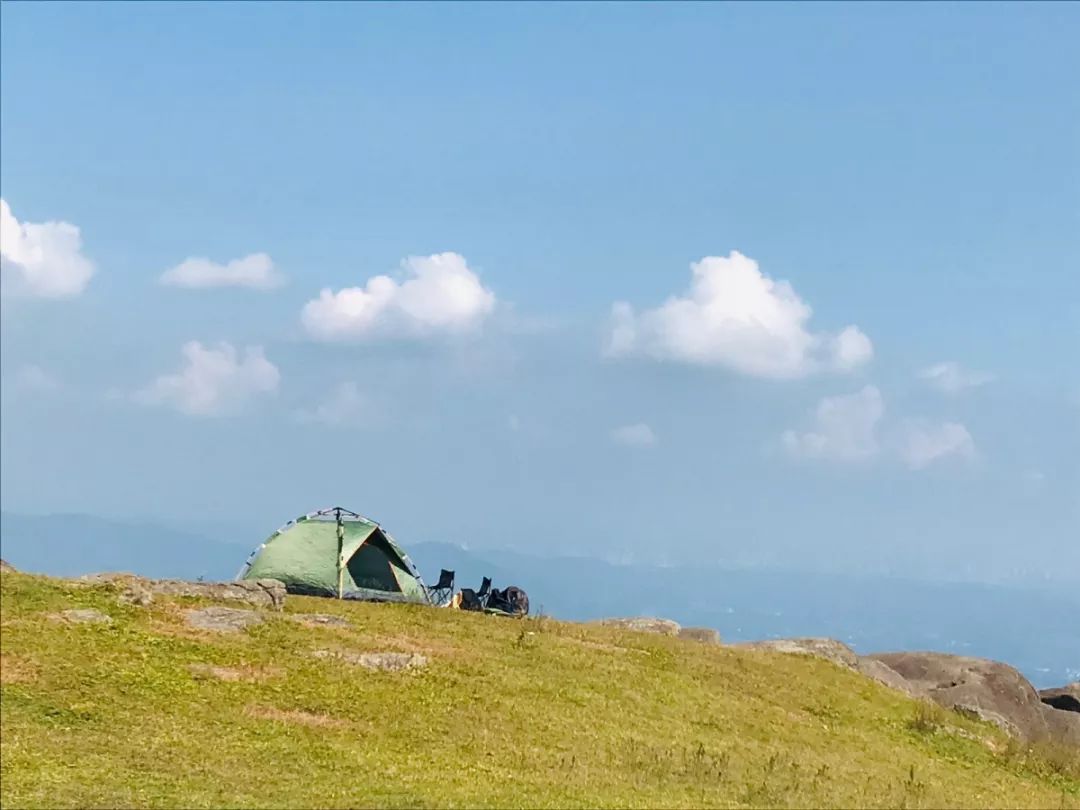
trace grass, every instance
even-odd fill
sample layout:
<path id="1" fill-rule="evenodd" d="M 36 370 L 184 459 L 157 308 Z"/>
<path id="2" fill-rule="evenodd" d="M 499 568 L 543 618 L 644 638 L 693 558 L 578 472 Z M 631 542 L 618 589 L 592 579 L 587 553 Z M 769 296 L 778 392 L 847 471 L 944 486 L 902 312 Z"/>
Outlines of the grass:
<path id="1" fill-rule="evenodd" d="M 181 611 L 192 601 L 159 599 L 148 608 L 120 604 L 110 586 L 82 587 L 56 580 L 4 572 L 0 605 L 0 777 L 2 807 L 407 807 L 1080 807 L 1080 773 L 1066 752 L 1039 752 L 1012 744 L 993 727 L 911 701 L 854 673 L 813 658 L 728 648 L 545 618 L 522 621 L 414 606 L 359 604 L 289 597 L 285 613 L 318 612 L 345 616 L 349 626 L 309 627 L 269 613 L 267 622 L 235 635 L 201 633 L 185 627 Z M 317 650 L 423 652 L 428 666 L 404 672 L 372 672 L 311 654 Z M 67 608 L 96 608 L 114 618 L 110 625 L 68 624 L 49 617 Z"/>

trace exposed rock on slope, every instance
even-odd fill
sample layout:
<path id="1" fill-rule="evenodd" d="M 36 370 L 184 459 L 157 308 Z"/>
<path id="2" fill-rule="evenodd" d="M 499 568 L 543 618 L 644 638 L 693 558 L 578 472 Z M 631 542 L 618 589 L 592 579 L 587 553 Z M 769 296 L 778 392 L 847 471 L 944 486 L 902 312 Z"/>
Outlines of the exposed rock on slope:
<path id="1" fill-rule="evenodd" d="M 703 643 L 710 644 L 721 644 L 721 639 L 719 632 L 713 628 L 695 627 L 681 627 L 677 632 L 678 637 Z"/>
<path id="2" fill-rule="evenodd" d="M 254 611 L 220 606 L 212 606 L 205 608 L 188 610 L 184 612 L 185 619 L 189 625 L 197 629 L 215 632 L 238 632 L 246 628 L 263 623 L 263 617 Z"/>
<path id="3" fill-rule="evenodd" d="M 84 609 L 70 609 L 62 611 L 56 618 L 72 623 L 112 624 L 112 618 L 98 610 L 91 608 Z"/>
<path id="4" fill-rule="evenodd" d="M 151 580 L 128 574 L 118 574 L 109 573 L 84 576 L 79 581 L 91 584 L 104 583 L 112 584 L 121 590 L 121 600 L 140 605 L 151 604 L 155 595 L 191 597 L 200 597 L 218 600 L 239 601 L 258 607 L 266 607 L 278 610 L 282 609 L 286 594 L 285 585 L 277 580 L 266 579 L 225 582 L 194 582 L 179 580 Z"/>
<path id="5" fill-rule="evenodd" d="M 1059 688 L 1040 690 L 1038 694 L 1043 703 L 1060 710 L 1080 713 L 1080 680 Z"/>
<path id="6" fill-rule="evenodd" d="M 808 655 L 825 659 L 845 668 L 856 669 L 859 658 L 851 648 L 839 641 L 828 638 L 792 638 L 738 643 L 733 646 L 749 649 L 757 649 L 785 653 Z"/>
<path id="7" fill-rule="evenodd" d="M 934 652 L 898 652 L 867 656 L 885 664 L 930 698 L 941 705 L 994 723 L 1006 731 L 1028 741 L 1054 740 L 1080 745 L 1080 715 L 1060 711 L 1044 704 L 1031 684 L 1013 667 L 998 662 Z"/>
<path id="8" fill-rule="evenodd" d="M 908 681 L 885 663 L 870 657 L 863 656 L 858 659 L 856 666 L 858 672 L 886 686 L 906 694 L 910 697 L 917 698 L 924 696 L 924 692 L 917 686 Z"/>

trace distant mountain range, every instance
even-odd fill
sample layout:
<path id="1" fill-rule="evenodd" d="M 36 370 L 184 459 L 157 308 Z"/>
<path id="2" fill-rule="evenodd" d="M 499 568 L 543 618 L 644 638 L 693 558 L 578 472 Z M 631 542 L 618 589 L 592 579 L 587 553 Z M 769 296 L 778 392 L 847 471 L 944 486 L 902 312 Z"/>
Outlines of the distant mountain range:
<path id="1" fill-rule="evenodd" d="M 998 659 L 1018 667 L 1038 687 L 1061 685 L 1080 676 L 1080 634 L 1076 630 L 1080 593 L 964 583 L 941 583 L 868 576 L 811 573 L 776 569 L 725 569 L 697 559 L 676 567 L 624 566 L 587 558 L 552 557 L 489 548 L 476 553 L 451 544 L 419 543 L 406 548 L 426 579 L 434 582 L 441 567 L 457 571 L 457 587 L 479 587 L 482 576 L 492 576 L 496 587 L 518 586 L 528 591 L 533 610 L 570 620 L 586 620 L 608 616 L 649 615 L 674 619 L 682 624 L 714 627 L 729 641 L 797 636 L 830 636 L 846 642 L 860 652 L 927 649 Z M 256 543 L 240 545 L 231 530 L 218 537 L 150 522 L 127 522 L 80 515 L 32 516 L 0 513 L 0 556 L 19 569 L 69 577 L 97 571 L 127 571 L 149 577 L 219 580 L 232 578 Z"/>

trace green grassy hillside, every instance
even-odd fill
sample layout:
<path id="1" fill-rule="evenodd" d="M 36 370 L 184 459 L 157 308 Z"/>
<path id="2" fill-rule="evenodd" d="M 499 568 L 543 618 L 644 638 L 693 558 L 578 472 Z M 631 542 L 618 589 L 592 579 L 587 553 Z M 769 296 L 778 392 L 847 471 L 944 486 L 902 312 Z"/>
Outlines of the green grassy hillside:
<path id="1" fill-rule="evenodd" d="M 194 601 L 157 598 L 149 608 L 121 604 L 110 586 L 86 586 L 6 572 L 2 576 L 2 806 L 320 806 L 611 806 L 1080 807 L 1080 774 L 1074 762 L 1022 752 L 993 728 L 919 705 L 853 673 L 816 659 L 710 646 L 672 638 L 541 619 L 519 621 L 412 606 L 357 604 L 289 597 L 284 614 L 266 613 L 267 622 L 232 635 L 192 630 L 182 616 Z M 426 667 L 400 672 L 375 672 L 314 652 L 416 651 L 429 658 Z M 53 617 L 70 608 L 96 608 L 113 618 L 112 624 L 70 624 Z M 348 625 L 311 627 L 287 617 L 302 612 L 341 615 Z"/>

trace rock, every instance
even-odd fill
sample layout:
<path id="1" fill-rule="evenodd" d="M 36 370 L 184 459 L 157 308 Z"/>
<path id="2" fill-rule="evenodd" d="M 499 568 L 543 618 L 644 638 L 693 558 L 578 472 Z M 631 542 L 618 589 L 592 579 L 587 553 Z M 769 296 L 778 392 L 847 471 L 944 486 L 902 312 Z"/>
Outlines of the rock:
<path id="1" fill-rule="evenodd" d="M 733 646 L 750 649 L 756 649 L 783 653 L 807 655 L 824 659 L 845 668 L 857 669 L 858 657 L 850 647 L 833 638 L 806 638 L 780 639 L 739 643 Z"/>
<path id="2" fill-rule="evenodd" d="M 349 621 L 342 617 L 328 614 L 289 614 L 284 617 L 292 621 L 310 626 L 349 626 Z"/>
<path id="3" fill-rule="evenodd" d="M 919 698 L 924 696 L 922 691 L 909 682 L 893 669 L 881 661 L 866 657 L 859 657 L 856 666 L 858 672 L 886 686 L 901 692 L 912 698 Z"/>
<path id="4" fill-rule="evenodd" d="M 0 572 L 4 572 L 17 573 L 17 569 L 2 559 L 0 559 Z"/>
<path id="5" fill-rule="evenodd" d="M 1038 692 L 1040 698 L 1043 703 L 1056 709 L 1074 712 L 1080 712 L 1080 681 L 1075 681 L 1063 687 L 1051 689 L 1045 689 Z"/>
<path id="6" fill-rule="evenodd" d="M 741 643 L 733 646 L 812 656 L 822 658 L 842 667 L 853 670 L 884 685 L 914 698 L 922 697 L 923 693 L 918 687 L 910 683 L 901 675 L 883 662 L 870 657 L 860 657 L 847 645 L 834 638 L 805 638 L 781 639 Z"/>
<path id="7" fill-rule="evenodd" d="M 110 584 L 120 589 L 120 602 L 144 606 L 151 604 L 155 595 L 187 597 L 200 597 L 223 601 L 240 601 L 258 607 L 266 607 L 277 610 L 282 610 L 286 593 L 284 584 L 277 580 L 267 579 L 226 582 L 195 582 L 180 580 L 154 580 L 121 573 L 107 573 L 84 576 L 78 581 L 88 584 Z"/>
<path id="8" fill-rule="evenodd" d="M 677 632 L 678 637 L 695 641 L 707 644 L 721 644 L 721 638 L 718 631 L 711 628 L 689 627 L 682 627 Z"/>
<path id="9" fill-rule="evenodd" d="M 69 609 L 61 612 L 57 618 L 73 623 L 89 623 L 112 624 L 113 619 L 107 615 L 95 609 Z"/>
<path id="10" fill-rule="evenodd" d="M 252 610 L 213 606 L 199 609 L 192 609 L 184 611 L 185 619 L 189 625 L 197 629 L 219 632 L 238 632 L 248 627 L 260 624 L 264 621 L 261 615 Z"/>
<path id="11" fill-rule="evenodd" d="M 610 618 L 599 620 L 599 625 L 610 626 L 641 632 L 646 632 L 669 636 L 677 636 L 681 628 L 679 624 L 671 620 L 651 617 L 631 617 L 627 618 Z"/>
<path id="12" fill-rule="evenodd" d="M 370 670 L 387 671 L 399 671 L 423 667 L 429 662 L 426 656 L 416 653 L 381 652 L 377 653 L 359 653 L 347 651 L 317 650 L 311 654 L 317 658 L 329 658 L 360 666 Z"/>
<path id="13" fill-rule="evenodd" d="M 1052 740 L 1071 744 L 1080 739 L 1080 715 L 1076 715 L 1075 724 L 1070 721 L 1074 714 L 1054 709 L 1042 703 L 1039 695 L 1022 674 L 1012 667 L 995 661 L 931 652 L 901 652 L 870 655 L 868 658 L 882 662 L 939 705 L 995 724 L 1007 732 L 1028 742 Z"/>
<path id="14" fill-rule="evenodd" d="M 1044 703 L 1040 708 L 1049 731 L 1050 739 L 1080 749 L 1080 713 L 1074 711 L 1057 709 Z"/>

